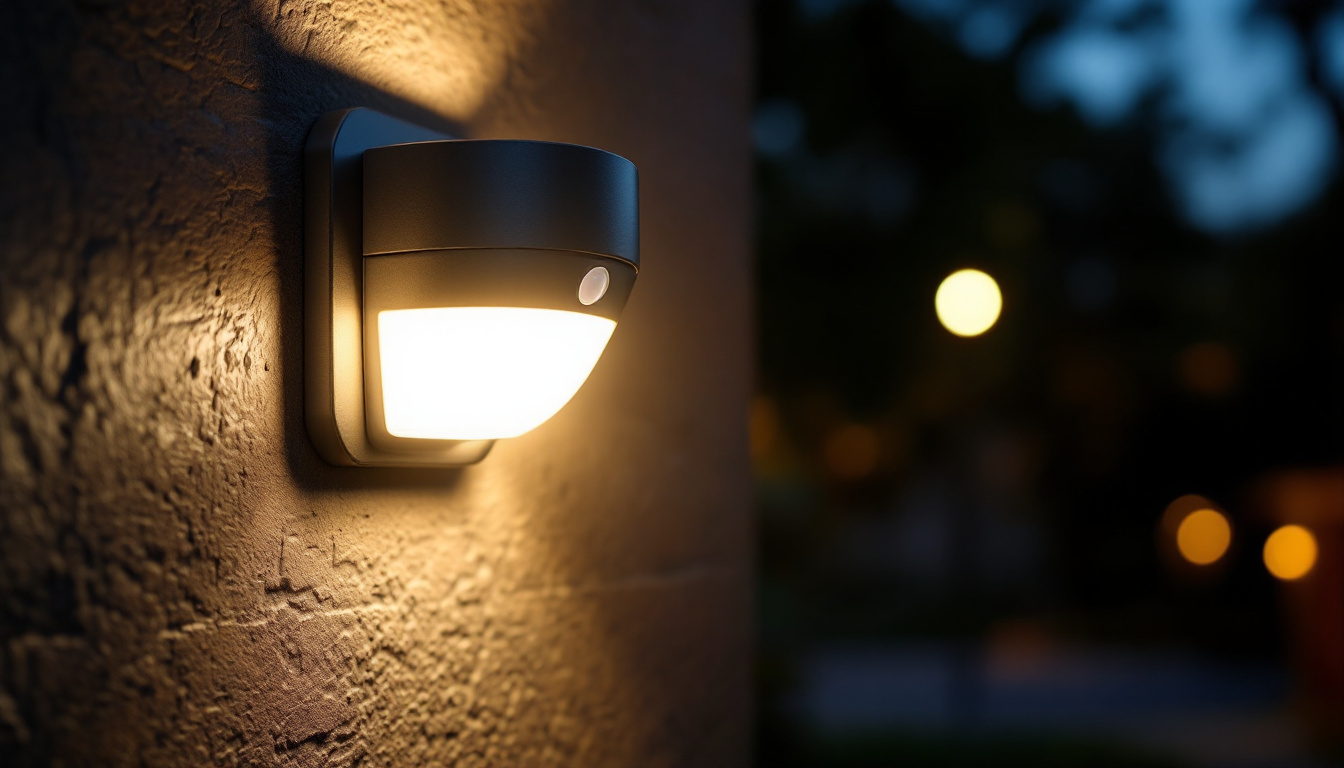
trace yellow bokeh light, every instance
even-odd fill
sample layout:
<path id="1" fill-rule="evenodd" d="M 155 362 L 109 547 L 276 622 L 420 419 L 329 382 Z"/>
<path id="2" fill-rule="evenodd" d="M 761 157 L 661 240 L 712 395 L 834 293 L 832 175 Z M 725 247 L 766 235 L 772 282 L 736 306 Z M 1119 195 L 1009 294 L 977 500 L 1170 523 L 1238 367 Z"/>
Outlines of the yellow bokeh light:
<path id="1" fill-rule="evenodd" d="M 998 285 L 992 277 L 982 271 L 971 269 L 964 269 L 953 273 L 943 280 L 936 293 L 935 306 L 938 318 L 945 328 L 957 336 L 970 337 L 982 334 L 996 323 L 1002 307 L 1002 296 Z"/>
<path id="2" fill-rule="evenodd" d="M 1181 521 L 1176 534 L 1177 546 L 1183 558 L 1196 565 L 1207 565 L 1218 561 L 1228 550 L 1231 540 L 1231 527 L 1226 517 L 1217 511 L 1210 509 L 1199 509 L 1189 514 Z"/>
<path id="3" fill-rule="evenodd" d="M 1265 565 L 1272 575 L 1282 580 L 1289 581 L 1299 579 L 1311 571 L 1315 564 L 1318 554 L 1318 546 L 1314 536 L 1307 528 L 1297 525 L 1285 525 L 1274 531 L 1265 543 L 1263 555 Z"/>

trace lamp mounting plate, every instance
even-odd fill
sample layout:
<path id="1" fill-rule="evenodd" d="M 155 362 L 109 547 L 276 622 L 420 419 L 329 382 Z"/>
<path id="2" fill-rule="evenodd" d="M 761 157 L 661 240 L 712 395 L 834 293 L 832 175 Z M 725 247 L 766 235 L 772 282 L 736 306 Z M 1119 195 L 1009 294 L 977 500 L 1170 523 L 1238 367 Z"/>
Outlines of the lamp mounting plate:
<path id="1" fill-rule="evenodd" d="M 363 229 L 362 157 L 365 150 L 379 146 L 454 138 L 369 109 L 357 108 L 328 113 L 315 124 L 305 146 L 305 418 L 310 436 L 322 457 L 337 465 L 444 467 L 478 463 L 490 449 L 494 441 L 423 440 L 413 453 L 380 449 L 371 444 L 366 427 L 363 346 Z"/>

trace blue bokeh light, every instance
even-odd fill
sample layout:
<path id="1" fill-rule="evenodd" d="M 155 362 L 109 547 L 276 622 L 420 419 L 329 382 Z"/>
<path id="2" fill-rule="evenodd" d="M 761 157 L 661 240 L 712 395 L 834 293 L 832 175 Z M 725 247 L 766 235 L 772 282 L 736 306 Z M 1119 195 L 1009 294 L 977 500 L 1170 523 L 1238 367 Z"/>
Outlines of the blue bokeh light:
<path id="1" fill-rule="evenodd" d="M 1284 22 L 1257 9 L 1253 0 L 1083 0 L 1070 6 L 1062 28 L 1029 46 L 1019 62 L 1020 89 L 1027 102 L 1045 109 L 1068 103 L 1086 121 L 1103 131 L 1135 118 L 1142 103 L 1154 104 L 1158 162 L 1188 222 L 1211 233 L 1231 234 L 1269 227 L 1310 205 L 1327 186 L 1338 163 L 1338 138 L 1327 104 L 1305 84 L 1302 47 Z M 947 29 L 969 56 L 992 59 L 1009 50 L 1024 24 L 1027 5 L 999 0 L 894 0 L 915 18 Z M 1322 29 L 1316 42 L 1331 86 L 1344 94 L 1344 12 L 1341 8 Z M 1134 24 L 1134 17 L 1147 11 L 1147 23 Z"/>

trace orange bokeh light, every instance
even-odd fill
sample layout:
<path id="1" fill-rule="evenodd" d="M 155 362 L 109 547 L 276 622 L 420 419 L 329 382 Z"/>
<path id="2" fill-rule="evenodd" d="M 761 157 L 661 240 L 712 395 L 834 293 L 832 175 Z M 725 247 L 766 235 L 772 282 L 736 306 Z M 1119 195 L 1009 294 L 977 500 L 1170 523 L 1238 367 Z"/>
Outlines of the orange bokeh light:
<path id="1" fill-rule="evenodd" d="M 1287 581 L 1299 579 L 1306 575 L 1314 568 L 1318 555 L 1318 547 L 1315 537 L 1309 529 L 1299 525 L 1284 525 L 1273 532 L 1265 543 L 1263 557 L 1266 568 L 1277 578 Z"/>
<path id="2" fill-rule="evenodd" d="M 824 450 L 825 464 L 834 477 L 845 480 L 858 480 L 871 474 L 876 468 L 880 457 L 881 445 L 879 437 L 875 430 L 870 427 L 858 424 L 847 424 L 836 429 L 825 439 Z"/>
<path id="3" fill-rule="evenodd" d="M 1221 559 L 1228 549 L 1231 541 L 1231 525 L 1225 516 L 1215 510 L 1206 508 L 1194 511 L 1185 516 L 1180 523 L 1176 533 L 1176 539 L 1179 552 L 1188 562 L 1198 565 L 1209 565 Z"/>
<path id="4" fill-rule="evenodd" d="M 1239 362 L 1235 350 L 1227 344 L 1207 342 L 1190 346 L 1183 350 L 1177 358 L 1177 372 L 1182 383 L 1190 392 L 1209 397 L 1225 396 L 1235 388 L 1239 375 Z"/>

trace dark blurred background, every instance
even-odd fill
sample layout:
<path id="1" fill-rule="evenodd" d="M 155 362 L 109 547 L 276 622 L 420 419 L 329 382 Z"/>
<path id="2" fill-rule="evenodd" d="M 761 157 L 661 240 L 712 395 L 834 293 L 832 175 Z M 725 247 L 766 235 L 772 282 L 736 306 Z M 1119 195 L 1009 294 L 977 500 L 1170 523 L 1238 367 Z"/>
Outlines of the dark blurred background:
<path id="1" fill-rule="evenodd" d="M 1344 3 L 1237 0 L 761 0 L 757 6 L 758 393 L 751 418 L 759 513 L 758 755 L 761 766 L 1344 766 L 1344 227 L 1340 153 L 1344 122 Z M 944 278 L 967 267 L 991 275 L 1003 295 L 998 322 L 978 336 L 956 336 L 941 324 L 933 300 Z"/>

